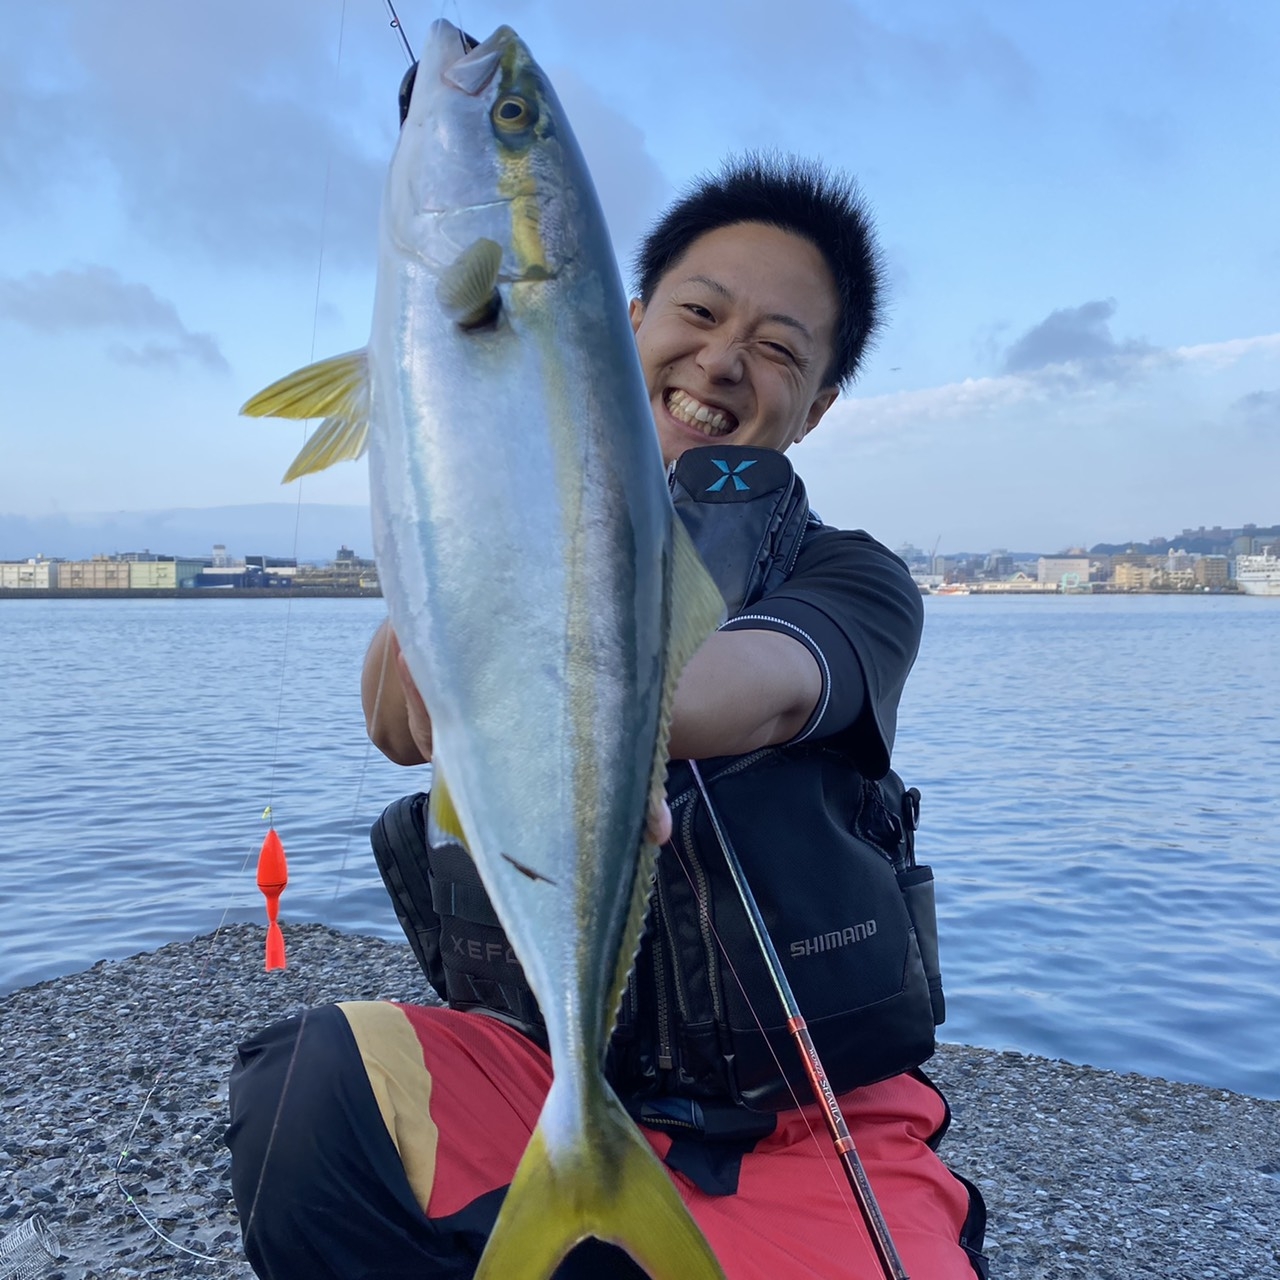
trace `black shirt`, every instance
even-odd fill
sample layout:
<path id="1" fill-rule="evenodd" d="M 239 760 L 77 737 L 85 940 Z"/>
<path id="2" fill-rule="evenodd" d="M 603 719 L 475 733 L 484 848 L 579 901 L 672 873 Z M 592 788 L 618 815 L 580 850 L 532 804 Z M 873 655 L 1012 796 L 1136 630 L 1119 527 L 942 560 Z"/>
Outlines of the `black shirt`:
<path id="1" fill-rule="evenodd" d="M 832 738 L 851 753 L 864 775 L 877 780 L 887 772 L 896 729 L 898 701 L 918 650 L 923 624 L 923 604 L 920 592 L 903 561 L 863 531 L 843 531 L 822 524 L 812 519 L 790 577 L 779 587 L 725 623 L 724 630 L 761 629 L 778 631 L 801 640 L 813 653 L 822 673 L 823 688 L 814 713 L 795 741 Z"/>

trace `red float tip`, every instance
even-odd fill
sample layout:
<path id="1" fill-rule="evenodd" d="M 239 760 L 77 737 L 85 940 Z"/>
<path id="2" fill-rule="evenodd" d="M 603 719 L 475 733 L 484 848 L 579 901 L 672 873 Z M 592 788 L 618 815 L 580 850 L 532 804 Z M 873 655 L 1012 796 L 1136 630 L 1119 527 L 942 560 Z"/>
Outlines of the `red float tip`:
<path id="1" fill-rule="evenodd" d="M 288 879 L 286 858 L 281 842 L 274 828 L 270 828 L 264 839 L 260 852 L 257 869 L 257 885 L 265 893 L 278 895 L 285 888 Z"/>

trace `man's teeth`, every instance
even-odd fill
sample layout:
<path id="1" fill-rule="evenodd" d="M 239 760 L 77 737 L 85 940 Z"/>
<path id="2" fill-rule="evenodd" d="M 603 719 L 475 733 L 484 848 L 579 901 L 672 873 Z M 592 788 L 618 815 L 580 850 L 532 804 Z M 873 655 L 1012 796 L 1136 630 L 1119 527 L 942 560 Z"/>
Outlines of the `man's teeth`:
<path id="1" fill-rule="evenodd" d="M 670 393 L 667 403 L 668 408 L 679 420 L 712 436 L 725 434 L 734 429 L 736 423 L 732 418 L 720 411 L 707 406 L 680 389 Z"/>

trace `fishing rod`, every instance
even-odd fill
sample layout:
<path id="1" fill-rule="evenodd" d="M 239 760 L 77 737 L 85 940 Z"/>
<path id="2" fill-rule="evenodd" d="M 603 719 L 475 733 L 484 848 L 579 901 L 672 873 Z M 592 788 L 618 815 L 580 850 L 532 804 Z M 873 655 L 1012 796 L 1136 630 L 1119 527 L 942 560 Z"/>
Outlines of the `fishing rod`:
<path id="1" fill-rule="evenodd" d="M 390 15 L 390 25 L 399 36 L 410 64 L 415 61 L 412 49 L 397 13 L 391 0 L 383 0 Z"/>
<path id="2" fill-rule="evenodd" d="M 746 912 L 775 989 L 787 1015 L 787 1025 L 799 1052 L 813 1092 L 822 1107 L 824 1118 L 886 1280 L 909 1280 L 854 1144 L 836 1097 L 744 873 L 716 811 L 696 762 L 690 759 L 689 764 L 731 876 Z"/>

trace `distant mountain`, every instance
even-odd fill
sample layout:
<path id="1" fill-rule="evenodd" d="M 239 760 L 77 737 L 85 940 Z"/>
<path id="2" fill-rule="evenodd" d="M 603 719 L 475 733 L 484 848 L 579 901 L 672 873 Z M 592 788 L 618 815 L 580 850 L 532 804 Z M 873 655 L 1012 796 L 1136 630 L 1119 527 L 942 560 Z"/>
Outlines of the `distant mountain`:
<path id="1" fill-rule="evenodd" d="M 331 561 L 340 546 L 348 546 L 360 557 L 373 557 L 369 507 L 356 505 L 274 503 L 201 508 L 27 516 L 0 514 L 0 560 L 22 560 L 36 556 L 77 559 L 94 555 L 141 551 L 208 559 L 216 542 L 225 545 L 228 556 L 263 555 L 279 557 L 297 556 L 300 561 Z"/>

